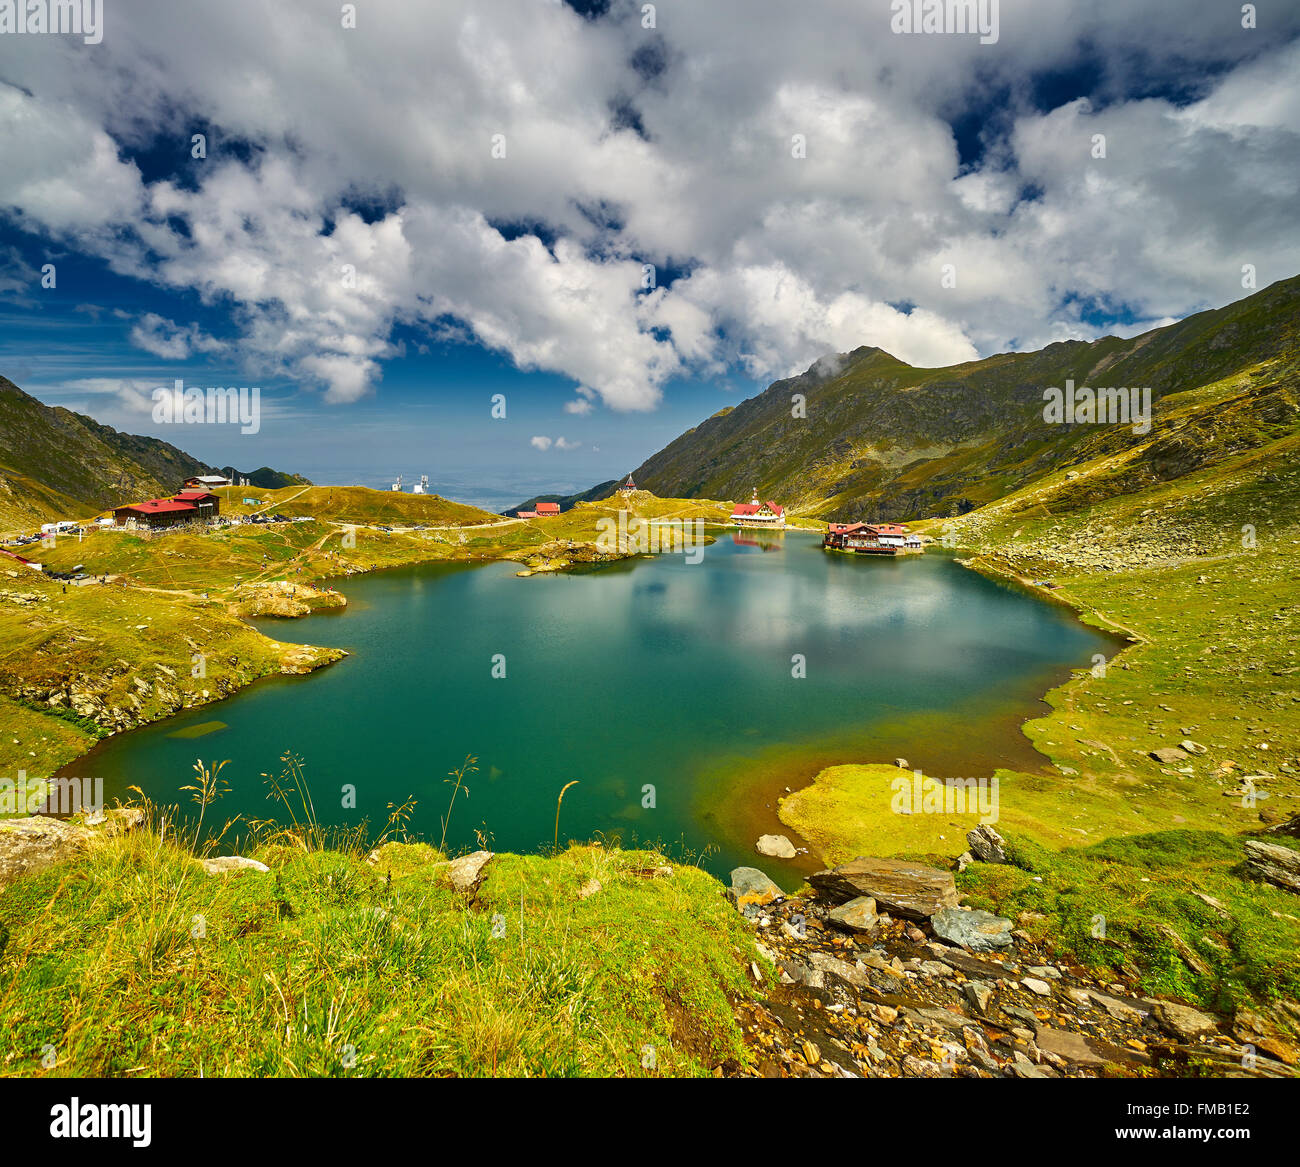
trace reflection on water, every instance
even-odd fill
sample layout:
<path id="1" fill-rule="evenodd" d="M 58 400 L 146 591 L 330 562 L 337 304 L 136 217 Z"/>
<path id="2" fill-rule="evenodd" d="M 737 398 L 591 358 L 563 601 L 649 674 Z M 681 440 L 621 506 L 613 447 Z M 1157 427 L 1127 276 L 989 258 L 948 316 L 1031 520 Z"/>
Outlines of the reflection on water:
<path id="1" fill-rule="evenodd" d="M 261 774 L 276 772 L 285 749 L 302 755 L 320 818 L 328 823 L 385 822 L 390 803 L 419 799 L 412 830 L 437 835 L 449 792 L 442 778 L 469 753 L 480 759 L 467 802 L 458 802 L 447 841 L 457 847 L 474 844 L 474 828 L 484 829 L 498 849 L 532 850 L 553 836 L 556 794 L 567 781 L 579 779 L 563 800 L 561 835 L 588 837 L 600 832 L 724 849 L 709 864 L 719 870 L 746 858 L 746 850 L 697 807 L 705 775 L 759 773 L 776 750 L 788 769 L 835 752 L 877 761 L 883 732 L 906 718 L 970 709 L 1012 709 L 1029 716 L 1048 676 L 1110 645 L 1064 612 L 932 555 L 883 561 L 825 554 L 812 534 L 739 531 L 707 547 L 699 564 L 671 554 L 609 571 L 519 579 L 513 563 L 400 569 L 347 580 L 350 607 L 331 617 L 262 624 L 269 636 L 344 647 L 353 655 L 311 676 L 263 681 L 218 706 L 224 729 L 207 737 L 216 708 L 197 710 L 105 743 L 67 772 L 104 776 L 109 797 L 135 784 L 159 801 L 176 802 L 196 758 L 231 761 L 223 772 L 233 788 L 211 817 L 270 816 Z M 977 725 L 956 723 L 952 733 L 973 741 Z M 343 806 L 347 787 L 356 787 L 356 809 Z"/>

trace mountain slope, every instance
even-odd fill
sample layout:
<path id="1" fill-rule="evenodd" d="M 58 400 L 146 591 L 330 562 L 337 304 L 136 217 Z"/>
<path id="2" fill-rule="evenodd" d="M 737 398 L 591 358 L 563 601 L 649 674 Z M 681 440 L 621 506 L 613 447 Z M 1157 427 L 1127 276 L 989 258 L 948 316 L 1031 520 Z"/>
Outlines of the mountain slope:
<path id="1" fill-rule="evenodd" d="M 0 376 L 0 529 L 18 529 L 55 518 L 85 517 L 123 502 L 173 492 L 187 476 L 220 472 L 161 439 L 126 434 L 65 408 L 45 405 Z M 277 485 L 307 482 L 297 476 L 283 475 L 265 468 L 251 475 Z"/>
<path id="2" fill-rule="evenodd" d="M 745 499 L 754 488 L 799 510 L 830 518 L 899 518 L 962 513 L 1022 487 L 1054 469 L 1124 448 L 1145 447 L 1150 454 L 1142 472 L 1153 478 L 1167 477 L 1264 438 L 1295 421 L 1296 390 L 1300 383 L 1300 282 L 1300 276 L 1271 286 L 1239 302 L 1127 340 L 1110 336 L 1094 342 L 1059 342 L 1035 353 L 1005 354 L 942 369 L 916 369 L 878 349 L 867 347 L 820 361 L 800 376 L 777 382 L 760 395 L 720 412 L 684 434 L 633 472 L 637 482 L 663 496 Z M 1156 410 L 1151 434 L 1136 435 L 1130 426 L 1053 425 L 1043 420 L 1043 391 L 1069 380 L 1080 386 L 1149 387 Z M 1164 398 L 1206 389 L 1191 429 L 1177 438 L 1160 425 Z M 795 394 L 805 397 L 805 417 L 793 416 Z"/>

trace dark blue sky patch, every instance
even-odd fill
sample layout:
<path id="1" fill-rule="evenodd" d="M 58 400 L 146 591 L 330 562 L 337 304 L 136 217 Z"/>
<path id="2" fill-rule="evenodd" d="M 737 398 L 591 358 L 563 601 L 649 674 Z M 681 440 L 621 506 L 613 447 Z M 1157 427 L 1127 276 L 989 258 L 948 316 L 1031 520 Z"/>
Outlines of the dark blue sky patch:
<path id="1" fill-rule="evenodd" d="M 610 126 L 613 131 L 630 130 L 643 140 L 649 140 L 640 112 L 629 98 L 620 96 L 609 103 L 610 113 Z"/>
<path id="2" fill-rule="evenodd" d="M 530 235 L 537 237 L 552 255 L 555 245 L 560 237 L 560 233 L 540 220 L 508 220 L 487 218 L 488 225 L 494 229 L 508 242 Z"/>
<path id="3" fill-rule="evenodd" d="M 658 36 L 653 36 L 635 50 L 629 58 L 630 66 L 642 80 L 648 83 L 656 80 L 668 70 L 669 56 L 663 39 Z"/>
<path id="4" fill-rule="evenodd" d="M 1057 306 L 1056 311 L 1070 318 L 1076 318 L 1093 329 L 1104 330 L 1119 326 L 1131 326 L 1145 319 L 1145 315 L 1121 299 L 1105 296 L 1087 295 L 1071 292 L 1064 295 Z"/>
<path id="5" fill-rule="evenodd" d="M 357 215 L 367 226 L 381 221 L 401 208 L 405 203 L 404 193 L 394 184 L 383 190 L 350 191 L 341 199 L 341 209 Z"/>
<path id="6" fill-rule="evenodd" d="M 591 20 L 597 20 L 608 14 L 612 0 L 564 0 L 565 4 L 586 19 Z"/>

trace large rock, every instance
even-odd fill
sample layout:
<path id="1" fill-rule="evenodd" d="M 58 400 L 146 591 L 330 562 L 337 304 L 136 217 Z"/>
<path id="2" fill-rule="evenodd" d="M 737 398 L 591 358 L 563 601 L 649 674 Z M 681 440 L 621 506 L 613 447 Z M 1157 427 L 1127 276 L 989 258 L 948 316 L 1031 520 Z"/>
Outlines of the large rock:
<path id="1" fill-rule="evenodd" d="M 980 825 L 967 833 L 967 842 L 971 853 L 977 858 L 987 863 L 1004 864 L 1008 862 L 1004 838 L 990 825 Z"/>
<path id="2" fill-rule="evenodd" d="M 949 942 L 973 951 L 986 951 L 999 948 L 1010 947 L 1013 943 L 1011 932 L 1013 925 L 1012 921 L 981 910 L 968 910 L 957 908 L 944 908 L 934 913 L 931 923 L 936 935 Z"/>
<path id="3" fill-rule="evenodd" d="M 828 915 L 829 922 L 850 932 L 870 932 L 875 930 L 879 922 L 875 899 L 864 896 L 853 899 L 832 910 Z"/>
<path id="4" fill-rule="evenodd" d="M 896 860 L 860 857 L 834 868 L 817 872 L 809 877 L 809 883 L 832 899 L 843 901 L 865 896 L 875 899 L 878 906 L 896 915 L 913 919 L 926 919 L 941 909 L 957 906 L 957 895 L 952 873 L 935 868 Z"/>
<path id="5" fill-rule="evenodd" d="M 1300 894 L 1300 851 L 1278 844 L 1249 839 L 1245 844 L 1247 872 L 1257 878 L 1263 879 L 1285 890 Z"/>
<path id="6" fill-rule="evenodd" d="M 68 821 L 42 816 L 33 816 L 24 818 L 0 820 L 0 885 L 24 875 L 34 873 L 74 857 L 89 847 L 93 839 L 93 831 Z"/>
<path id="7" fill-rule="evenodd" d="M 54 818 L 41 815 L 0 820 L 0 886 L 26 874 L 32 874 L 75 857 L 102 840 L 144 826 L 144 812 L 138 808 L 114 808 L 89 815 L 80 821 Z"/>
<path id="8" fill-rule="evenodd" d="M 1194 1042 L 1201 1037 L 1217 1032 L 1219 1023 L 1216 1018 L 1190 1007 L 1170 1002 L 1161 1001 L 1154 1004 L 1154 1012 L 1156 1020 L 1165 1031 L 1185 1041 Z"/>
<path id="9" fill-rule="evenodd" d="M 756 851 L 760 854 L 765 856 L 786 859 L 794 858 L 797 853 L 795 848 L 789 839 L 783 835 L 766 834 L 759 838 L 756 845 Z"/>
<path id="10" fill-rule="evenodd" d="M 738 908 L 743 910 L 747 905 L 762 906 L 784 898 L 784 891 L 763 872 L 753 867 L 738 867 L 729 874 L 731 882 L 727 892 L 728 899 Z"/>
<path id="11" fill-rule="evenodd" d="M 1192 756 L 1180 747 L 1164 747 L 1150 751 L 1149 756 L 1162 764 L 1171 765 L 1187 760 Z"/>
<path id="12" fill-rule="evenodd" d="M 457 892 L 467 893 L 475 891 L 482 880 L 484 868 L 494 857 L 494 853 L 483 849 L 452 860 L 434 865 L 440 878 L 447 880 Z"/>

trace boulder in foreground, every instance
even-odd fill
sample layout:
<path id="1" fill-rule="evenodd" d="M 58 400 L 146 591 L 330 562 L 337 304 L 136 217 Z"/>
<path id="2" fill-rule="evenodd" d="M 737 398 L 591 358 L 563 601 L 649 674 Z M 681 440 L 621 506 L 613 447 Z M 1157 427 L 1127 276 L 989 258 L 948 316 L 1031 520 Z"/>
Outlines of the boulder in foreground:
<path id="1" fill-rule="evenodd" d="M 1300 851 L 1283 845 L 1249 839 L 1245 844 L 1247 872 L 1256 878 L 1265 880 L 1285 890 L 1300 894 Z"/>
<path id="2" fill-rule="evenodd" d="M 435 868 L 439 870 L 439 877 L 449 881 L 457 892 L 468 893 L 475 891 L 482 880 L 485 867 L 494 857 L 494 853 L 484 850 L 480 850 L 447 862 L 435 864 Z"/>
<path id="3" fill-rule="evenodd" d="M 865 896 L 875 899 L 878 907 L 898 916 L 920 920 L 927 919 L 940 909 L 957 907 L 957 894 L 952 873 L 935 868 L 897 860 L 859 857 L 847 863 L 809 876 L 809 883 L 833 900 L 844 901 Z"/>
<path id="4" fill-rule="evenodd" d="M 944 940 L 973 951 L 986 951 L 998 948 L 1010 947 L 1013 943 L 1011 932 L 1013 925 L 1011 920 L 980 910 L 969 910 L 958 908 L 944 908 L 934 913 L 931 922 L 935 934 Z"/>
<path id="5" fill-rule="evenodd" d="M 753 867 L 740 867 L 733 870 L 730 875 L 730 886 L 727 891 L 727 897 L 736 907 L 743 910 L 747 905 L 762 906 L 784 898 L 784 892 L 765 873 Z"/>

